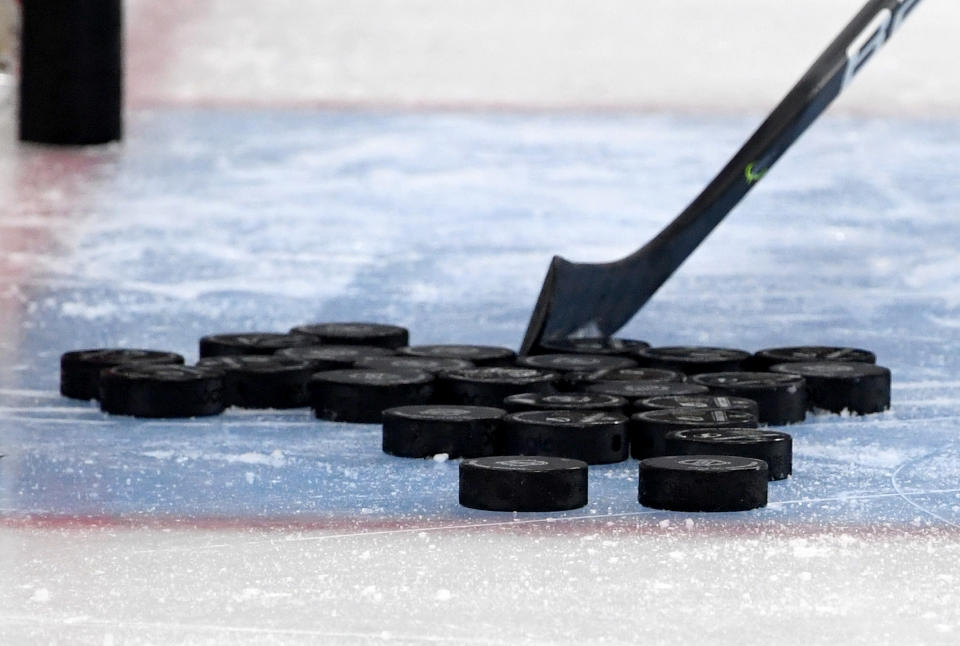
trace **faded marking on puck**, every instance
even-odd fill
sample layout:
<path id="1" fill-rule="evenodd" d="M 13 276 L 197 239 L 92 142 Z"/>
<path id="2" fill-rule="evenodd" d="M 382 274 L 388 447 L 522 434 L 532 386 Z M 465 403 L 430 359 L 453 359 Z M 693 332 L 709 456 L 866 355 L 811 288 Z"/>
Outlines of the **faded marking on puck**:
<path id="1" fill-rule="evenodd" d="M 714 458 L 693 458 L 689 459 L 679 459 L 677 463 L 698 468 L 712 468 L 720 466 L 728 466 L 732 464 L 729 460 L 722 460 Z"/>
<path id="2" fill-rule="evenodd" d="M 512 458 L 514 459 L 502 460 L 498 460 L 494 463 L 495 465 L 510 468 L 526 468 L 549 465 L 550 463 L 546 461 L 532 458 Z"/>

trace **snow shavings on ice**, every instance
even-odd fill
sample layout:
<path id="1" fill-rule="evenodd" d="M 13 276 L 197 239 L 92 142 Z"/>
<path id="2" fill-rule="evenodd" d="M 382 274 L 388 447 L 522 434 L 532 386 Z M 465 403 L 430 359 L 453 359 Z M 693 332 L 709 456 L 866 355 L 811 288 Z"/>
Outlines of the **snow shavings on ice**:
<path id="1" fill-rule="evenodd" d="M 206 453 L 198 451 L 184 451 L 176 452 L 172 450 L 161 450 L 144 452 L 142 455 L 160 460 L 167 460 L 174 459 L 178 462 L 185 462 L 189 460 L 218 461 L 233 464 L 233 463 L 253 465 L 261 465 L 279 468 L 287 466 L 287 459 L 282 450 L 277 449 L 268 454 L 253 452 L 238 454 Z"/>
<path id="2" fill-rule="evenodd" d="M 795 454 L 800 457 L 809 458 L 845 464 L 856 464 L 866 467 L 884 469 L 893 469 L 905 462 L 923 455 L 924 451 L 920 449 L 908 449 L 886 445 L 880 441 L 864 443 L 862 438 L 840 438 L 830 443 L 811 442 L 808 438 L 795 445 Z"/>

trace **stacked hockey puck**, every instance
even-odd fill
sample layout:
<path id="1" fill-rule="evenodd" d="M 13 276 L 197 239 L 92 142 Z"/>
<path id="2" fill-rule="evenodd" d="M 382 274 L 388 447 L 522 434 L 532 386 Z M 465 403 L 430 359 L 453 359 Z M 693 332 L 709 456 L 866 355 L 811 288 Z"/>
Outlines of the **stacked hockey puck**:
<path id="1" fill-rule="evenodd" d="M 788 434 L 759 427 L 802 422 L 809 409 L 865 414 L 886 410 L 890 401 L 890 373 L 866 350 L 812 346 L 766 349 L 753 354 L 741 350 L 695 346 L 656 347 L 631 339 L 569 339 L 544 344 L 540 353 L 518 358 L 510 348 L 476 345 L 410 345 L 406 328 L 378 323 L 314 323 L 279 332 L 216 334 L 200 339 L 198 364 L 186 367 L 181 355 L 153 350 L 107 349 L 68 352 L 61 359 L 61 393 L 72 398 L 98 399 L 104 412 L 142 417 L 188 417 L 217 414 L 230 406 L 280 409 L 310 406 L 317 417 L 331 421 L 382 424 L 382 451 L 399 457 L 426 458 L 440 454 L 462 459 L 460 503 L 482 509 L 538 511 L 575 508 L 587 503 L 587 466 L 640 459 L 639 501 L 646 506 L 691 511 L 732 511 L 765 505 L 768 480 L 781 480 L 791 473 L 792 440 Z"/>
<path id="2" fill-rule="evenodd" d="M 461 465 L 461 503 L 483 509 L 503 509 L 511 478 L 566 478 L 568 491 L 580 491 L 581 474 L 568 463 L 577 459 L 578 468 L 626 459 L 627 454 L 640 460 L 638 498 L 644 506 L 683 511 L 739 511 L 766 505 L 769 481 L 786 479 L 792 472 L 792 439 L 789 434 L 762 427 L 802 422 L 810 408 L 866 414 L 890 407 L 890 372 L 875 365 L 872 353 L 850 348 L 802 347 L 767 349 L 754 354 L 734 349 L 703 347 L 650 347 L 639 341 L 590 339 L 581 344 L 571 341 L 554 344 L 543 353 L 517 359 L 521 367 L 557 374 L 547 389 L 507 396 L 502 403 L 505 413 L 492 441 L 498 456 L 465 460 Z M 515 493 L 514 510 L 550 510 L 557 501 L 546 495 L 533 506 L 526 491 Z M 496 393 L 472 385 L 491 401 Z M 579 502 L 586 503 L 585 489 Z"/>
<path id="3" fill-rule="evenodd" d="M 414 398 L 427 404 L 433 392 L 422 385 L 433 381 L 427 366 L 417 364 L 356 367 L 363 361 L 397 360 L 397 349 L 408 344 L 408 331 L 400 326 L 369 323 L 323 323 L 296 327 L 288 332 L 249 332 L 208 335 L 199 340 L 199 361 L 193 366 L 185 366 L 182 355 L 154 350 L 126 349 L 99 349 L 68 352 L 61 357 L 61 394 L 75 399 L 98 399 L 104 412 L 142 417 L 192 417 L 218 414 L 230 406 L 279 409 L 313 406 L 320 417 L 368 422 L 379 421 L 382 408 Z M 473 366 L 466 362 L 446 362 L 443 367 Z"/>

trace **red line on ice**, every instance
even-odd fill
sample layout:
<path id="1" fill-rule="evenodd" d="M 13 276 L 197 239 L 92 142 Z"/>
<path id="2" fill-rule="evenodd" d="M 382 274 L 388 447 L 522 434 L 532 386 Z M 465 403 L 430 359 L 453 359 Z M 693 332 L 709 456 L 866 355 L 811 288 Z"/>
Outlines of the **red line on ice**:
<path id="1" fill-rule="evenodd" d="M 571 512 L 570 516 L 542 518 L 530 514 L 513 516 L 509 514 L 480 517 L 440 517 L 416 519 L 380 517 L 321 516 L 315 517 L 260 517 L 133 515 L 125 516 L 89 515 L 31 514 L 0 516 L 0 528 L 47 531 L 132 530 L 173 530 L 207 532 L 259 531 L 285 533 L 302 532 L 371 534 L 428 531 L 475 533 L 507 533 L 516 535 L 557 536 L 577 536 L 598 534 L 614 536 L 683 535 L 713 537 L 759 538 L 764 536 L 795 537 L 849 534 L 856 537 L 881 539 L 916 535 L 960 537 L 960 531 L 953 527 L 921 525 L 905 522 L 889 522 L 861 524 L 760 519 L 746 515 L 735 519 L 729 516 L 720 517 L 703 514 L 675 515 L 655 513 L 651 510 L 641 510 L 638 514 L 590 515 Z"/>

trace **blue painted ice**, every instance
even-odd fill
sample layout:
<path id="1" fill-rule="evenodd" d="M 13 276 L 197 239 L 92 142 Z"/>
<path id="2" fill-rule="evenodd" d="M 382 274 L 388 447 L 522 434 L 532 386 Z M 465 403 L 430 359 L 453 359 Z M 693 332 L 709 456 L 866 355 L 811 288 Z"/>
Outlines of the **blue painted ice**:
<path id="1" fill-rule="evenodd" d="M 622 333 L 660 345 L 690 343 L 755 349 L 792 343 L 845 344 L 869 348 L 894 372 L 893 410 L 868 417 L 813 416 L 788 430 L 795 438 L 794 477 L 771 485 L 769 507 L 755 512 L 712 516 L 652 512 L 636 504 L 636 462 L 591 468 L 589 507 L 573 513 L 511 516 L 458 507 L 456 462 L 394 459 L 380 452 L 378 427 L 318 422 L 305 409 L 286 412 L 229 411 L 222 417 L 182 421 L 115 419 L 57 394 L 58 356 L 71 348 L 121 345 L 170 349 L 195 360 L 197 338 L 216 331 L 279 330 L 314 320 L 378 320 L 408 325 L 414 343 L 467 342 L 518 345 L 551 254 L 591 262 L 621 257 L 655 234 L 688 202 L 755 125 L 756 118 L 337 113 L 174 110 L 137 113 L 125 145 L 98 151 L 12 150 L 3 159 L 0 258 L 0 520 L 28 589 L 0 591 L 0 624 L 20 636 L 61 634 L 96 641 L 115 615 L 134 617 L 114 630 L 134 641 L 196 640 L 209 628 L 211 639 L 365 640 L 384 632 L 406 644 L 434 634 L 462 643 L 553 643 L 606 635 L 608 643 L 632 643 L 626 634 L 602 632 L 612 621 L 631 628 L 631 635 L 679 635 L 686 620 L 726 644 L 746 615 L 771 640 L 784 620 L 800 639 L 811 617 L 840 630 L 878 621 L 856 598 L 855 578 L 877 568 L 875 602 L 893 608 L 903 585 L 937 616 L 886 617 L 883 629 L 897 635 L 913 623 L 935 644 L 958 629 L 956 533 L 960 525 L 960 155 L 960 122 L 828 118 L 799 143 Z M 79 569 L 98 593 L 96 559 L 120 568 L 130 556 L 139 559 L 104 625 L 71 575 Z M 32 609 L 49 606 L 56 625 L 80 615 L 79 632 L 43 632 Z M 898 573 L 926 571 L 915 550 L 937 552 L 937 571 L 918 584 L 892 580 Z M 42 547 L 60 523 L 77 541 L 53 543 L 62 561 Z M 543 627 L 522 600 L 536 598 L 555 623 Z M 234 633 L 217 619 L 227 606 L 246 616 L 228 624 L 251 629 Z M 683 604 L 711 603 L 719 609 L 705 623 Z M 170 612 L 143 610 L 187 587 Z M 825 589 L 813 585 L 835 569 L 848 579 Z M 203 572 L 212 593 L 190 584 L 190 569 Z M 676 606 L 658 619 L 655 598 Z M 594 593 L 589 615 L 572 608 Z M 333 612 L 304 615 L 300 602 Z M 769 615 L 736 609 L 756 601 Z"/>

